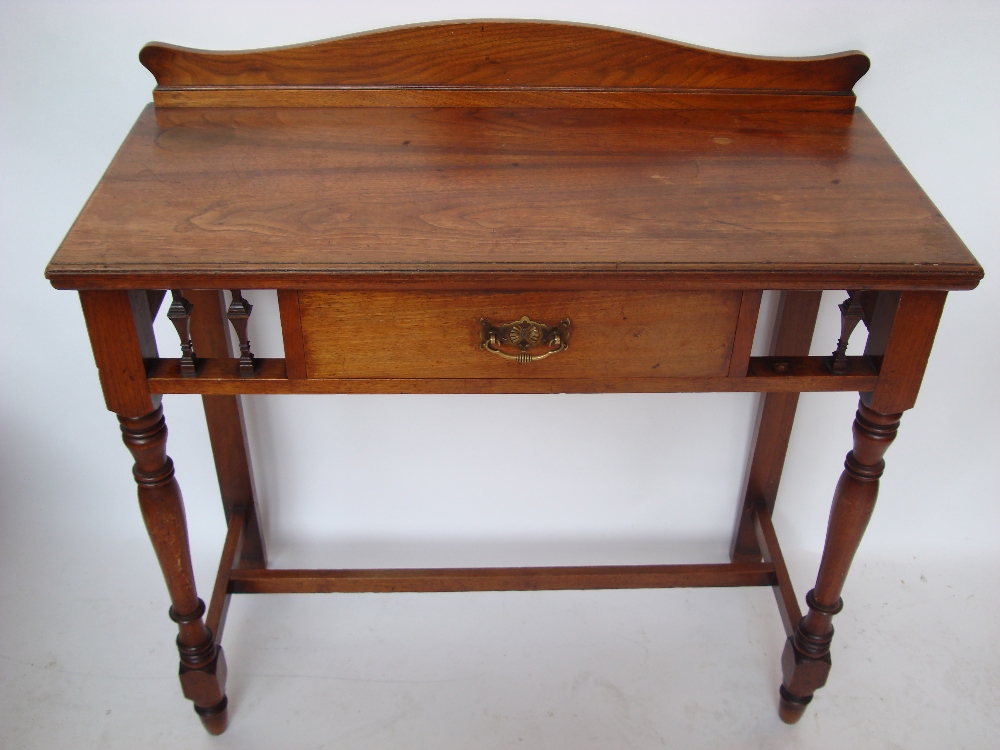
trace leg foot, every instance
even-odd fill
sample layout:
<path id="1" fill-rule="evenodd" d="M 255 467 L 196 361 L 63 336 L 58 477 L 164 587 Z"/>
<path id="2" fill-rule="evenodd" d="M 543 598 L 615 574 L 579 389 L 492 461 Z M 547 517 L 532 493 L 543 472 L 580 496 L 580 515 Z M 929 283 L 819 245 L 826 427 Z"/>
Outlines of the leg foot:
<path id="1" fill-rule="evenodd" d="M 797 723 L 803 715 L 807 705 L 811 702 L 813 697 L 811 694 L 804 697 L 794 695 L 787 690 L 783 684 L 779 688 L 779 717 L 785 723 L 790 725 Z"/>
<path id="2" fill-rule="evenodd" d="M 179 676 L 184 696 L 193 702 L 195 711 L 201 718 L 206 729 L 213 734 L 220 734 L 225 730 L 227 723 L 227 698 L 225 694 L 227 667 L 223 648 L 210 642 L 207 645 L 209 650 L 204 651 L 202 659 L 193 658 L 189 650 L 181 649 L 182 659 L 179 671 Z"/>
<path id="3" fill-rule="evenodd" d="M 227 727 L 228 723 L 228 699 L 224 696 L 218 704 L 212 707 L 204 708 L 196 705 L 195 710 L 202 722 L 206 730 L 213 735 L 221 735 Z"/>

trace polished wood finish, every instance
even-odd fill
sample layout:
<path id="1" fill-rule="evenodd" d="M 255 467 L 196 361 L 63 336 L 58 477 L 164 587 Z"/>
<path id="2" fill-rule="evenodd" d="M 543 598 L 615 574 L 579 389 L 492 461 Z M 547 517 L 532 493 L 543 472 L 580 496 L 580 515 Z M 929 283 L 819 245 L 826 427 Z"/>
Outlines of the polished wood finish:
<path id="1" fill-rule="evenodd" d="M 746 56 L 696 47 L 649 36 L 595 26 L 549 22 L 484 20 L 404 26 L 288 47 L 232 52 L 194 50 L 155 42 L 144 46 L 139 59 L 158 81 L 153 97 L 158 107 L 227 106 L 469 106 L 658 107 L 691 108 L 713 106 L 778 109 L 850 109 L 854 107 L 853 85 L 869 69 L 869 59 L 858 51 L 799 59 Z"/>
<path id="2" fill-rule="evenodd" d="M 396 394 L 437 393 L 490 393 L 737 392 L 867 391 L 875 387 L 879 377 L 870 362 L 863 357 L 849 357 L 847 375 L 830 374 L 824 357 L 751 358 L 746 378 L 737 378 L 726 375 L 714 377 L 554 378 L 523 377 L 483 378 L 328 378 L 291 379 L 287 376 L 284 359 L 256 359 L 257 370 L 253 380 L 243 379 L 239 373 L 238 360 L 204 359 L 197 382 L 182 378 L 178 359 L 159 359 L 151 362 L 148 372 L 149 387 L 156 393 L 251 394 L 309 394 L 362 393 Z"/>
<path id="3" fill-rule="evenodd" d="M 172 302 L 168 310 L 168 317 L 173 323 L 177 331 L 180 342 L 182 354 L 180 365 L 182 375 L 186 377 L 195 377 L 197 373 L 197 360 L 190 334 L 190 318 L 193 307 L 189 301 L 185 298 L 180 290 L 172 290 Z"/>
<path id="4" fill-rule="evenodd" d="M 298 292 L 294 290 L 279 290 L 277 292 L 286 366 L 287 377 L 294 379 L 303 379 L 307 377 L 304 345 L 298 299 Z"/>
<path id="5" fill-rule="evenodd" d="M 156 107 L 144 111 L 45 272 L 55 287 L 79 290 L 104 396 L 133 455 L 142 513 L 167 584 L 178 629 L 182 687 L 211 733 L 226 728 L 225 661 L 219 645 L 231 593 L 467 591 L 767 585 L 773 588 L 786 633 L 779 714 L 795 722 L 829 673 L 833 614 L 874 504 L 886 450 L 903 411 L 914 405 L 948 290 L 975 288 L 984 272 L 854 101 L 852 87 L 869 65 L 859 52 L 796 61 L 732 55 L 618 31 L 569 24 L 466 21 L 395 29 L 275 50 L 215 53 L 149 44 L 140 57 L 157 78 Z M 239 393 L 596 393 L 600 392 L 763 392 L 729 564 L 476 569 L 267 570 Z M 803 618 L 770 520 L 800 391 L 859 391 L 853 446 L 834 496 L 822 563 Z M 229 528 L 207 617 L 193 580 L 182 499 L 166 449 L 166 428 L 159 405 L 162 392 L 202 394 Z M 570 345 L 537 362 L 507 362 L 482 347 L 483 318 L 501 329 L 527 315 Z M 243 289 L 277 289 L 285 358 L 253 358 Z M 823 289 L 851 290 L 839 347 L 833 358 L 807 356 Z M 183 358 L 159 358 L 151 324 L 168 289 L 174 293 Z M 783 290 L 768 357 L 750 356 L 763 289 Z M 864 356 L 842 356 L 857 318 L 870 328 Z M 233 352 L 226 316 L 240 339 L 239 359 Z M 222 289 L 235 290 L 227 312 Z"/>
<path id="6" fill-rule="evenodd" d="M 854 443 L 834 495 L 823 556 L 815 588 L 807 594 L 808 612 L 786 644 L 782 659 L 783 681 L 780 691 L 779 715 L 787 724 L 799 721 L 815 690 L 825 685 L 831 664 L 830 649 L 833 634 L 832 617 L 842 609 L 841 593 L 850 566 L 873 511 L 884 466 L 883 456 L 896 436 L 902 411 L 914 405 L 946 297 L 946 292 L 917 292 L 880 292 L 872 310 L 866 355 L 879 363 L 879 379 L 873 391 L 863 392 L 853 427 Z"/>
<path id="7" fill-rule="evenodd" d="M 825 545 L 815 588 L 807 594 L 808 613 L 799 622 L 793 636 L 789 637 L 782 656 L 783 680 L 780 690 L 780 716 L 787 724 L 798 721 L 812 697 L 814 691 L 825 684 L 831 666 L 830 649 L 833 634 L 832 617 L 842 609 L 843 603 L 840 597 L 849 568 L 873 511 L 885 463 L 882 457 L 895 438 L 901 414 L 881 414 L 860 403 L 854 424 L 854 448 L 848 455 L 834 495 Z"/>
<path id="8" fill-rule="evenodd" d="M 309 378 L 541 378 L 710 377 L 727 375 L 742 295 L 730 292 L 620 293 L 604 292 L 496 293 L 468 290 L 451 293 L 364 292 L 300 292 L 298 296 L 307 371 Z M 569 348 L 540 362 L 527 364 L 504 360 L 481 348 L 481 320 L 485 318 L 501 326 L 525 316 L 551 326 L 569 317 L 572 326 Z"/>
<path id="9" fill-rule="evenodd" d="M 191 562 L 182 496 L 174 474 L 173 462 L 166 454 L 167 429 L 160 407 L 141 417 L 119 417 L 123 440 L 135 459 L 133 474 L 138 487 L 139 504 L 148 533 L 165 579 L 171 602 L 170 617 L 179 626 L 177 645 L 180 657 L 180 680 L 185 697 L 192 701 L 207 730 L 213 734 L 220 734 L 225 728 L 227 720 L 225 691 L 226 667 L 224 656 L 202 618 L 206 607 L 197 595 Z"/>
<path id="10" fill-rule="evenodd" d="M 146 110 L 46 270 L 59 288 L 219 288 L 455 290 L 662 289 L 955 289 L 975 287 L 983 271 L 864 114 L 690 112 L 623 110 L 326 108 Z"/>
<path id="11" fill-rule="evenodd" d="M 761 396 L 756 419 L 747 468 L 745 473 L 741 504 L 737 514 L 730 552 L 732 562 L 751 562 L 761 559 L 761 551 L 753 529 L 752 514 L 757 504 L 763 502 L 769 514 L 772 513 L 784 464 L 799 396 L 798 391 L 781 392 L 771 391 Z M 821 300 L 821 292 L 784 291 L 779 295 L 773 331 L 768 352 L 779 361 L 808 355 Z M 798 390 L 807 391 L 815 389 L 806 387 Z M 859 391 L 867 390 L 866 386 L 860 386 Z"/>
<path id="12" fill-rule="evenodd" d="M 166 295 L 166 290 L 146 290 L 146 296 L 149 307 L 149 317 L 151 321 L 155 319 Z"/>
<path id="13" fill-rule="evenodd" d="M 774 585 L 774 568 L 768 563 L 712 564 L 629 566 L 411 569 L 341 570 L 235 570 L 230 577 L 230 592 L 235 593 L 430 592 L 484 591 L 514 591 L 704 587 L 757 586 Z"/>
<path id="14" fill-rule="evenodd" d="M 232 296 L 230 304 L 227 310 L 227 317 L 233 326 L 238 338 L 240 351 L 239 372 L 242 377 L 253 377 L 255 372 L 255 359 L 251 349 L 248 329 L 250 316 L 252 312 L 252 306 L 242 295 L 241 291 L 234 288 L 231 292 Z"/>
<path id="15" fill-rule="evenodd" d="M 846 351 L 853 332 L 864 316 L 864 310 L 862 304 L 862 291 L 850 291 L 847 299 L 838 306 L 841 316 L 841 333 L 837 343 L 837 347 L 831 355 L 829 362 L 830 370 L 836 373 L 843 373 L 846 367 Z"/>
<path id="16" fill-rule="evenodd" d="M 144 292 L 102 291 L 81 290 L 80 299 L 107 409 L 123 417 L 139 417 L 149 413 L 159 405 L 159 398 L 152 397 L 146 378 L 144 359 L 158 357 L 147 297 Z"/>
<path id="17" fill-rule="evenodd" d="M 266 566 L 266 551 L 258 520 L 256 492 L 241 399 L 238 395 L 213 395 L 201 389 L 202 398 L 221 496 L 227 519 L 231 519 L 235 509 L 242 509 L 246 516 L 246 524 L 239 562 L 241 566 L 262 567 Z M 234 354 L 227 321 L 225 296 L 221 290 L 185 290 L 194 307 L 191 320 L 192 338 L 197 348 L 203 355 L 229 362 Z M 205 375 L 203 360 L 201 375 Z"/>
<path id="18" fill-rule="evenodd" d="M 235 508 L 229 516 L 227 534 L 220 560 L 212 595 L 206 617 L 206 625 L 212 634 L 217 645 L 221 643 L 230 600 L 229 585 L 233 570 L 238 565 L 245 536 L 244 532 L 247 518 L 244 508 Z"/>
<path id="19" fill-rule="evenodd" d="M 870 360 L 865 357 L 849 357 L 844 375 L 832 374 L 826 380 L 819 374 L 825 367 L 826 359 L 821 357 L 795 356 L 751 357 L 746 379 L 763 385 L 756 390 L 760 392 L 795 392 L 792 382 L 802 385 L 797 392 L 808 391 L 866 390 L 865 381 L 877 383 L 877 371 Z M 846 387 L 850 383 L 856 387 Z"/>
<path id="20" fill-rule="evenodd" d="M 770 563 L 774 569 L 774 583 L 772 587 L 787 636 L 792 637 L 801 618 L 801 613 L 771 519 L 771 515 L 764 503 L 760 503 L 754 507 L 753 516 L 754 528 L 758 544 L 765 562 Z"/>
<path id="21" fill-rule="evenodd" d="M 747 374 L 762 296 L 762 290 L 750 290 L 743 293 L 739 310 L 732 354 L 730 361 L 729 372 L 730 377 L 743 377 Z"/>
<path id="22" fill-rule="evenodd" d="M 855 107 L 854 95 L 796 93 L 749 93 L 740 91 L 696 91 L 565 88 L 519 88 L 413 87 L 214 87 L 154 90 L 153 99 L 158 107 L 217 107 L 221 108 L 264 107 L 286 108 L 315 107 L 530 108 L 596 109 L 653 109 L 691 112 L 708 110 L 757 112 L 764 111 L 825 112 L 850 113 Z"/>
<path id="23" fill-rule="evenodd" d="M 875 308 L 865 354 L 879 364 L 879 379 L 874 390 L 862 394 L 862 400 L 869 408 L 885 413 L 902 412 L 914 406 L 947 295 L 944 291 L 928 292 L 905 291 L 898 293 L 880 293 Z"/>

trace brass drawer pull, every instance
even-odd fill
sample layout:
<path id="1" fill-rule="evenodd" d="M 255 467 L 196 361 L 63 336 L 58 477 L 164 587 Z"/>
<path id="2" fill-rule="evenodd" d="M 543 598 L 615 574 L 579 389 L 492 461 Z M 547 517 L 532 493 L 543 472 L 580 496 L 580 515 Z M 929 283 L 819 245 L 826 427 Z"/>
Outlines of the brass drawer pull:
<path id="1" fill-rule="evenodd" d="M 524 363 L 539 361 L 568 348 L 568 342 L 571 323 L 569 317 L 552 327 L 532 320 L 525 315 L 520 320 L 500 326 L 494 326 L 485 318 L 481 318 L 481 348 L 508 360 Z M 537 346 L 548 346 L 548 350 L 540 354 L 530 354 L 526 351 Z M 500 345 L 509 345 L 519 350 L 512 354 L 501 350 Z"/>

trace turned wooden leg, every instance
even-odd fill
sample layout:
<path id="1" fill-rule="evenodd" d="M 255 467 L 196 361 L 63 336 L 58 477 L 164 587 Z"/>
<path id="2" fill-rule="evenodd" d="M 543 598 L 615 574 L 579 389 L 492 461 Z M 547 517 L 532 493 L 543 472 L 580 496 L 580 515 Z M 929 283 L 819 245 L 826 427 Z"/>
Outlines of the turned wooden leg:
<path id="1" fill-rule="evenodd" d="M 221 647 L 216 646 L 213 635 L 204 622 L 205 605 L 197 596 L 192 568 L 182 496 L 174 474 L 173 462 L 166 454 L 167 429 L 161 406 L 144 416 L 136 418 L 119 416 L 124 441 L 135 460 L 133 472 L 138 488 L 138 497 L 143 518 L 164 576 L 172 604 L 168 615 L 179 627 L 177 642 L 180 659 L 179 675 L 184 695 L 191 700 L 206 729 L 213 734 L 222 734 L 227 724 L 227 699 L 225 695 L 226 663 Z"/>
<path id="2" fill-rule="evenodd" d="M 842 609 L 841 592 L 850 566 L 873 511 L 884 466 L 883 456 L 896 435 L 901 414 L 881 414 L 860 403 L 853 427 L 854 448 L 847 456 L 844 469 L 835 491 L 828 526 L 826 541 L 815 587 L 805 596 L 809 611 L 800 621 L 794 636 L 788 639 L 782 657 L 783 683 L 780 688 L 779 716 L 789 725 L 800 719 L 815 690 L 825 685 L 831 664 L 830 647 L 833 634 L 832 617 Z"/>

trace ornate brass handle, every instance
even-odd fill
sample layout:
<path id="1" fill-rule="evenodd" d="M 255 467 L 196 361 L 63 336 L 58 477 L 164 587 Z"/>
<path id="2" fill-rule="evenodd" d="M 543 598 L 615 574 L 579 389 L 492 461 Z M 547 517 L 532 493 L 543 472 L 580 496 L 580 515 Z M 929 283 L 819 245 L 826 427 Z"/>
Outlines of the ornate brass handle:
<path id="1" fill-rule="evenodd" d="M 520 320 L 500 326 L 494 326 L 485 318 L 481 318 L 481 348 L 505 359 L 522 363 L 539 361 L 568 348 L 571 323 L 570 319 L 566 318 L 555 326 L 548 326 L 532 320 L 527 316 L 523 316 Z M 539 354 L 531 354 L 527 351 L 537 346 L 548 346 L 548 350 Z M 501 350 L 500 345 L 510 345 L 519 350 L 512 354 Z"/>

